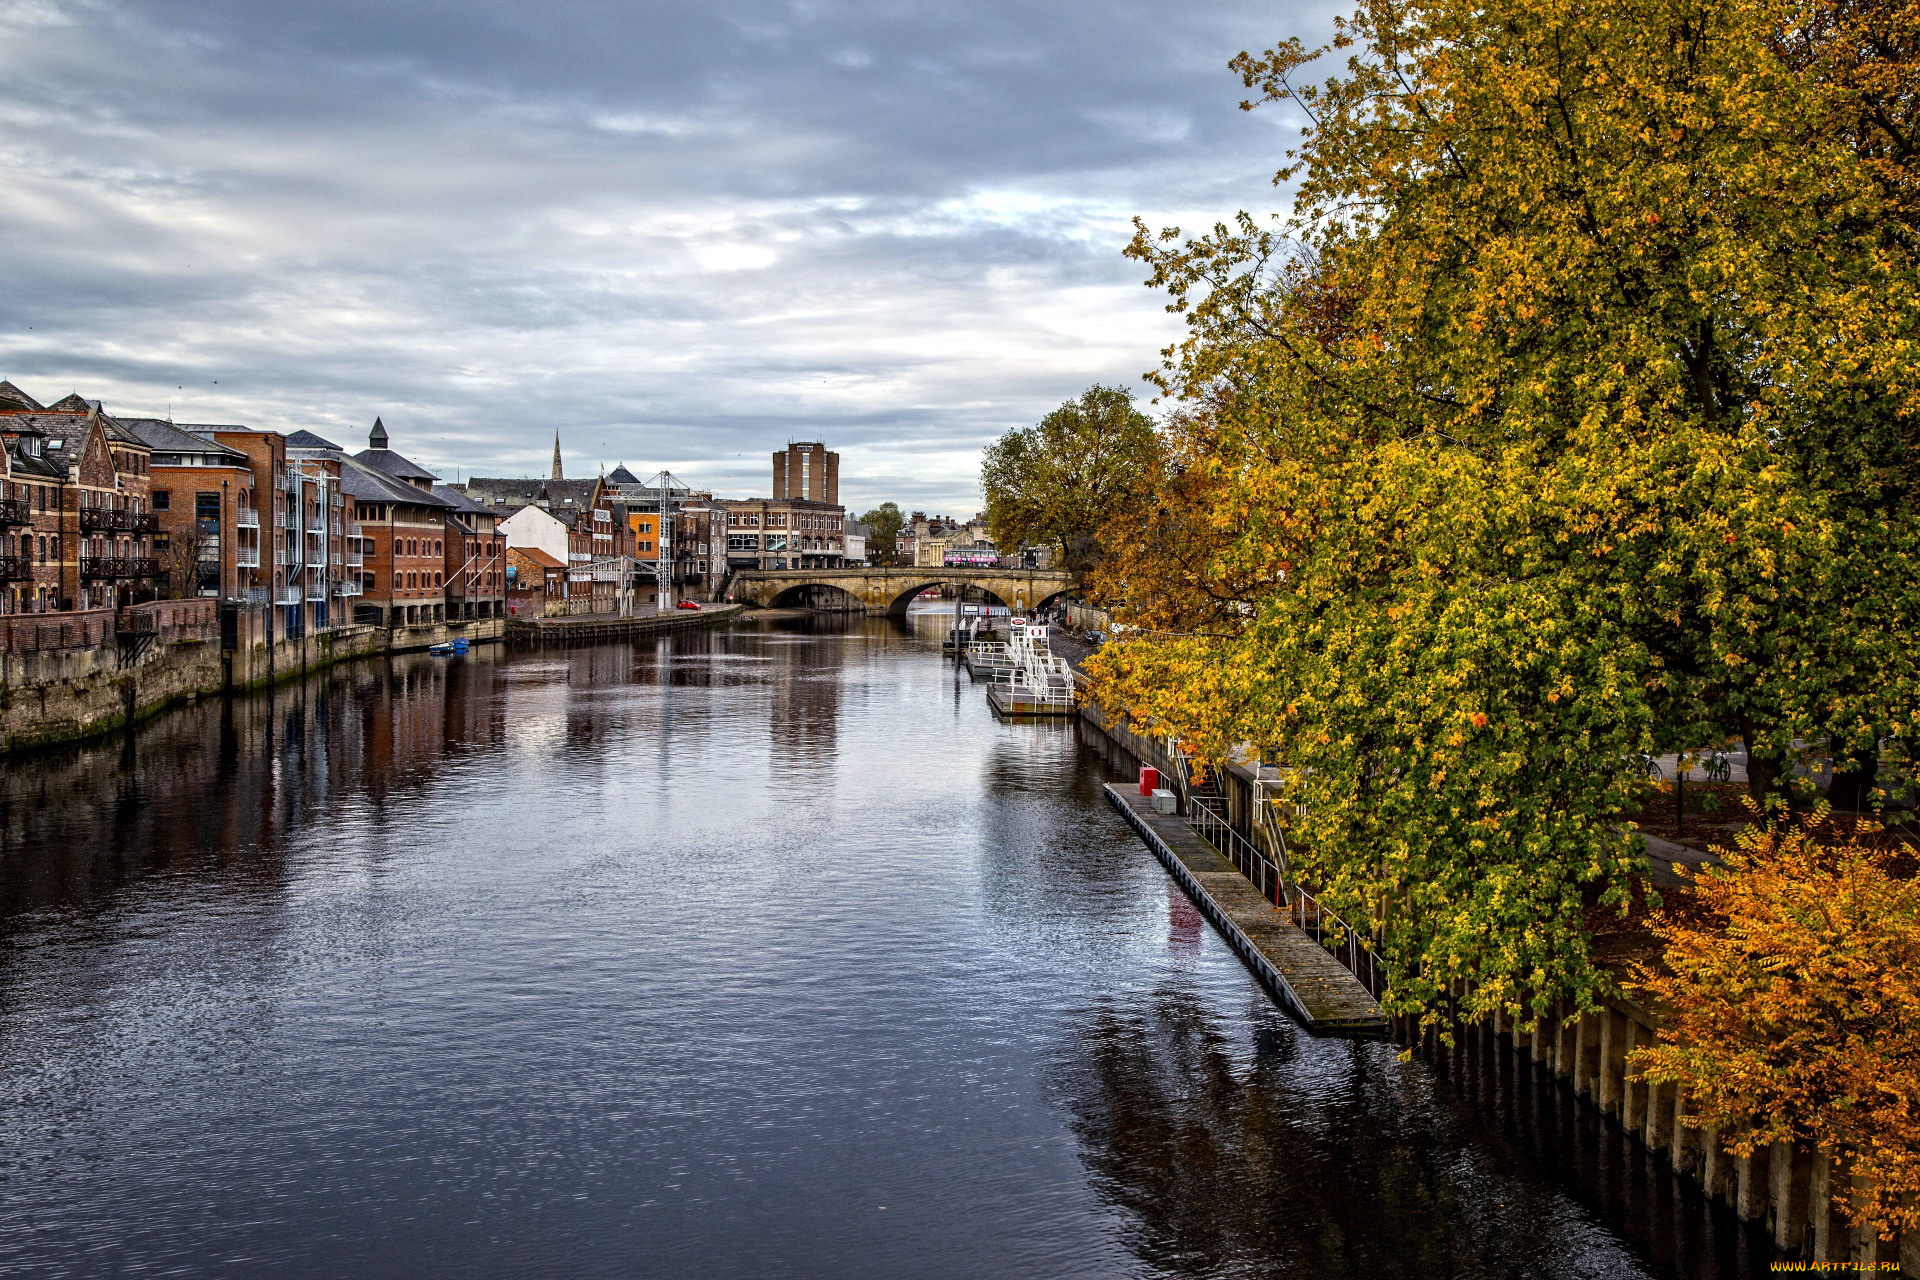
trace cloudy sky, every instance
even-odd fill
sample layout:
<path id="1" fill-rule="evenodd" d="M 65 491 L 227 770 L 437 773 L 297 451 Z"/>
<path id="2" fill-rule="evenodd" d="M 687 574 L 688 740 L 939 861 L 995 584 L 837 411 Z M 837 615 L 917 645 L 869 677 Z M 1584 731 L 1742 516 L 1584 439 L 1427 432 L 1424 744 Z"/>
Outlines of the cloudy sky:
<path id="1" fill-rule="evenodd" d="M 356 444 L 379 413 L 402 451 L 446 475 L 543 473 L 558 428 L 571 475 L 624 461 L 643 475 L 664 466 L 723 495 L 766 491 L 769 452 L 790 439 L 823 439 L 843 453 L 843 500 L 972 511 L 980 445 L 1098 381 L 1136 386 L 1175 326 L 1121 252 L 1131 216 L 1192 227 L 1245 208 L 1281 208 L 1269 180 L 1297 123 L 1276 109 L 1242 114 L 1229 57 L 1291 36 L 1324 37 L 1333 6 L 1192 0 L 0 0 L 0 373 L 46 401 L 76 390 L 117 410 L 326 434 Z"/>

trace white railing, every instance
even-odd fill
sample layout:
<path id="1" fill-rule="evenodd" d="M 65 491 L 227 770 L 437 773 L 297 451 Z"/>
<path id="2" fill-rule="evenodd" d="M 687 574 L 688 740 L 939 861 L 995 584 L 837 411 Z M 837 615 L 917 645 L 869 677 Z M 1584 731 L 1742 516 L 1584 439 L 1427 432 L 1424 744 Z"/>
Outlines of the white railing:
<path id="1" fill-rule="evenodd" d="M 303 593 L 299 585 L 279 587 L 275 593 L 275 603 L 282 605 L 297 605 L 302 603 L 304 599 Z"/>
<path id="2" fill-rule="evenodd" d="M 239 567 L 252 568 L 260 567 L 261 559 L 259 547 L 236 547 L 236 563 Z"/>
<path id="3" fill-rule="evenodd" d="M 288 562 L 288 555 L 287 550 L 283 547 L 276 547 L 273 553 L 273 563 L 277 566 L 285 566 Z"/>
<path id="4" fill-rule="evenodd" d="M 242 507 L 236 511 L 236 526 L 242 528 L 259 529 L 260 525 L 259 513 L 256 509 L 249 507 Z"/>
<path id="5" fill-rule="evenodd" d="M 349 549 L 344 554 L 344 562 L 347 566 L 357 568 L 362 567 L 364 563 L 363 553 L 357 549 Z"/>
<path id="6" fill-rule="evenodd" d="M 342 580 L 334 584 L 337 594 L 344 597 L 359 596 L 363 594 L 362 584 L 357 580 Z"/>

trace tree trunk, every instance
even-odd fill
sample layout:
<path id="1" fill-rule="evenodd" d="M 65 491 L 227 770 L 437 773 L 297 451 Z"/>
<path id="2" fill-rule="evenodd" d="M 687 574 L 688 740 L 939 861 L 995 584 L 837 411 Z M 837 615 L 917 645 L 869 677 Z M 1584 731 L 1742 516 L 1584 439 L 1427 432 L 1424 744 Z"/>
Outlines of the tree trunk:
<path id="1" fill-rule="evenodd" d="M 1872 808 L 1872 793 L 1877 785 L 1878 753 L 1868 751 L 1835 760 L 1835 773 L 1829 789 L 1829 801 L 1836 810 L 1845 809 L 1864 812 Z"/>
<path id="2" fill-rule="evenodd" d="M 1754 745 L 1760 736 L 1755 723 L 1743 714 L 1739 719 L 1743 743 L 1746 750 L 1749 794 L 1764 809 L 1770 795 L 1779 793 L 1781 780 L 1788 771 L 1783 769 L 1779 759 L 1757 755 Z M 1786 796 L 1787 801 L 1791 805 L 1791 796 Z"/>

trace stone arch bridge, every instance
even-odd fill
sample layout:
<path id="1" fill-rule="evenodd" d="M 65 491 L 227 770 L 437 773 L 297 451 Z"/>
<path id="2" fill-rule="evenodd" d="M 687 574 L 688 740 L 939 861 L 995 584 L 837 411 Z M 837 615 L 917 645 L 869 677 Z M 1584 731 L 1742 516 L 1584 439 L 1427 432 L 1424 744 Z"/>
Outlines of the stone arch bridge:
<path id="1" fill-rule="evenodd" d="M 862 608 L 870 615 L 904 615 L 911 600 L 928 587 L 965 585 L 976 589 L 970 596 L 984 593 L 1017 614 L 1033 611 L 1079 586 L 1078 576 L 1063 570 L 925 566 L 743 571 L 733 575 L 726 598 L 766 607 Z"/>

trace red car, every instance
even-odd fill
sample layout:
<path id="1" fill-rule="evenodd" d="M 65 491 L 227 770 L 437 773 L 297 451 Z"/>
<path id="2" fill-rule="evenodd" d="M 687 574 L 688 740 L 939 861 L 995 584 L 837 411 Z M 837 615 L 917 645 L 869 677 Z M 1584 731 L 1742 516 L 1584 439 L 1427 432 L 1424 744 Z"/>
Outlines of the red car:
<path id="1" fill-rule="evenodd" d="M 676 604 L 677 609 L 700 611 L 702 609 L 701 605 L 695 601 L 683 599 Z"/>

